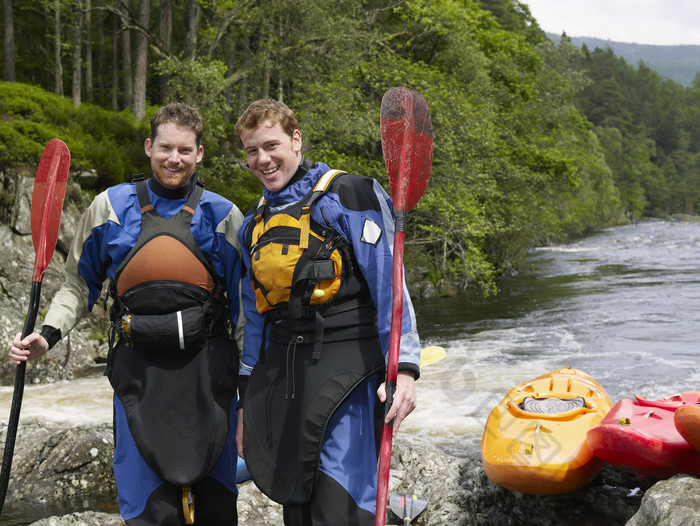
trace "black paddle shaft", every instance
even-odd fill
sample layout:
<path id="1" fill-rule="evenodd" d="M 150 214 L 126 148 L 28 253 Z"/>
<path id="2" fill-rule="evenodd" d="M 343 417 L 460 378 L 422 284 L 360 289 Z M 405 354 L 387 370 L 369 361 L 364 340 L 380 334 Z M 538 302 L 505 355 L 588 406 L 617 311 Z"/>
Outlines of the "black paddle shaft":
<path id="1" fill-rule="evenodd" d="M 2 514 L 9 481 L 16 439 L 24 388 L 26 367 L 26 361 L 22 361 L 16 369 L 15 383 L 11 409 L 7 430 L 1 471 L 0 474 L 0 515 Z M 32 282 L 32 286 L 29 307 L 22 334 L 22 339 L 33 332 L 39 308 L 39 304 L 41 287 L 41 282 Z"/>

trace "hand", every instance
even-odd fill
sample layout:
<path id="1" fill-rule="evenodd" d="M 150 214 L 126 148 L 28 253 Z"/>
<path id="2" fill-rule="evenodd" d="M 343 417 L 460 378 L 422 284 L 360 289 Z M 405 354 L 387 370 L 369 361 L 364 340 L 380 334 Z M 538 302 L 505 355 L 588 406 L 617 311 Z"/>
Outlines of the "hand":
<path id="1" fill-rule="evenodd" d="M 397 374 L 397 384 L 392 405 L 385 419 L 385 424 L 391 424 L 393 419 L 392 430 L 392 436 L 396 437 L 400 426 L 402 422 L 415 408 L 417 404 L 417 400 L 415 386 L 415 379 L 413 374 L 404 371 Z M 382 403 L 386 402 L 386 390 L 385 381 L 378 387 L 377 394 Z"/>
<path id="2" fill-rule="evenodd" d="M 49 345 L 45 338 L 38 333 L 32 333 L 22 340 L 21 333 L 18 332 L 10 348 L 9 355 L 12 362 L 17 365 L 28 360 L 34 360 L 41 357 L 49 350 Z"/>
<path id="3" fill-rule="evenodd" d="M 238 454 L 239 458 L 244 458 L 243 449 L 243 409 L 238 409 L 238 419 L 236 433 L 236 442 Z"/>

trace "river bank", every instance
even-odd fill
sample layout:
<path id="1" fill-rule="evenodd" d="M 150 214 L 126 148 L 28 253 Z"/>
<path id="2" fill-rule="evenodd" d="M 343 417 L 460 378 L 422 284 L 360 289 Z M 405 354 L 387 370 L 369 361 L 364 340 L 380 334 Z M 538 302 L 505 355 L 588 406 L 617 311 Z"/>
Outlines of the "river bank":
<path id="1" fill-rule="evenodd" d="M 700 251 L 700 226 L 695 222 L 649 221 L 603 232 L 568 244 L 534 250 L 528 267 L 503 283 L 499 296 L 485 298 L 470 294 L 448 298 L 418 298 L 415 303 L 423 345 L 440 344 L 448 350 L 448 358 L 424 370 L 419 384 L 419 407 L 401 428 L 404 436 L 411 441 L 410 470 L 399 457 L 394 470 L 409 473 L 410 487 L 430 494 L 430 501 L 456 513 L 446 523 L 443 514 L 422 524 L 483 524 L 525 526 L 536 516 L 538 524 L 567 525 L 610 524 L 652 525 L 670 513 L 685 518 L 677 524 L 697 524 L 695 515 L 682 516 L 688 506 L 673 494 L 674 490 L 697 509 L 697 479 L 683 476 L 665 483 L 618 482 L 620 474 L 609 468 L 580 494 L 543 498 L 510 493 L 487 482 L 478 458 L 478 444 L 487 414 L 513 385 L 568 364 L 589 373 L 604 386 L 613 401 L 639 393 L 651 398 L 696 388 L 700 380 L 700 363 L 696 350 L 696 314 L 700 308 L 700 278 L 696 269 Z M 85 509 L 106 514 L 98 520 L 115 520 L 113 490 L 86 498 L 86 492 L 98 479 L 101 487 L 111 487 L 111 392 L 100 375 L 106 355 L 104 335 L 107 320 L 102 305 L 97 305 L 91 315 L 45 357 L 27 367 L 27 403 L 17 449 L 30 447 L 23 460 L 13 464 L 40 470 L 12 476 L 18 480 L 34 481 L 30 487 L 19 486 L 13 503 L 26 514 L 13 524 L 29 525 L 27 513 L 38 511 L 42 518 Z M 19 189 L 12 225 L 0 225 L 0 335 L 7 346 L 22 325 L 28 301 L 33 251 L 27 215 L 31 184 Z M 44 278 L 42 310 L 62 281 L 64 256 L 79 212 L 69 207 L 65 212 L 57 251 Z M 40 436 L 26 437 L 31 395 L 45 389 L 47 393 L 34 416 L 49 417 Z M 7 359 L 0 361 L 0 384 L 12 386 L 15 368 Z M 252 512 L 248 524 L 280 524 Z M 265 509 L 270 503 L 251 496 L 240 499 Z M 79 462 L 61 469 L 45 460 L 56 462 L 63 458 Z M 78 524 L 85 517 L 52 520 L 53 524 Z M 585 522 L 587 510 L 600 510 L 594 523 Z M 56 449 L 57 443 L 73 443 L 76 451 Z M 428 477 L 429 469 L 457 469 Z M 88 478 L 75 474 L 92 466 L 101 474 L 88 471 Z M 69 391 L 63 399 L 53 387 Z M 631 518 L 645 512 L 646 522 Z M 438 482 L 456 479 L 448 488 Z M 429 448 L 437 449 L 439 456 L 430 456 Z M 50 494 L 53 485 L 63 491 Z"/>
<path id="2" fill-rule="evenodd" d="M 580 490 L 558 496 L 536 496 L 508 491 L 488 481 L 477 452 L 462 458 L 450 456 L 423 439 L 401 433 L 393 444 L 390 492 L 422 494 L 427 500 L 428 507 L 413 524 L 425 526 L 463 525 L 478 526 L 618 526 L 654 526 L 658 524 L 700 525 L 700 479 L 682 475 L 660 482 L 628 474 L 606 466 L 589 485 Z M 0 521 L 1 526 L 15 526 L 30 524 L 35 526 L 92 525 L 106 526 L 123 524 L 117 513 L 108 509 L 108 502 L 116 503 L 116 490 L 111 470 L 112 438 L 110 424 L 69 426 L 57 424 L 43 419 L 29 419 L 23 425 L 17 446 L 12 478 L 8 489 L 7 512 Z M 239 512 L 241 525 L 281 525 L 281 507 L 270 501 L 249 481 L 240 485 Z M 53 506 L 54 516 L 29 522 L 11 518 L 15 510 L 34 506 L 45 510 Z M 399 524 L 398 518 L 390 514 L 387 524 Z M 0 429 L 0 439 L 4 441 L 5 426 Z"/>

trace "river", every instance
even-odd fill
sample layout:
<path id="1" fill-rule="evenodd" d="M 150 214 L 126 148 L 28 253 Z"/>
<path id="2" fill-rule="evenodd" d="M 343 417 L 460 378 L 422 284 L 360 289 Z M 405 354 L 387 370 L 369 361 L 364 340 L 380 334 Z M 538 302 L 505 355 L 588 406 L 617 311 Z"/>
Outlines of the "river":
<path id="1" fill-rule="evenodd" d="M 415 306 L 423 345 L 443 345 L 448 357 L 424 369 L 418 387 L 419 406 L 403 424 L 402 431 L 430 438 L 435 444 L 458 456 L 477 450 L 488 413 L 513 386 L 555 369 L 570 365 L 589 374 L 602 385 L 614 402 L 638 393 L 652 399 L 676 392 L 700 389 L 700 357 L 697 332 L 700 326 L 700 222 L 674 222 L 657 220 L 609 229 L 567 244 L 535 249 L 528 255 L 526 268 L 517 275 L 499 283 L 499 294 L 488 298 L 472 293 L 449 298 L 416 299 Z M 69 422 L 107 422 L 111 420 L 111 390 L 104 376 L 42 386 L 26 386 L 21 418 L 40 415 Z M 11 387 L 0 389 L 0 414 L 9 414 Z"/>
<path id="2" fill-rule="evenodd" d="M 643 221 L 632 225 L 612 228 L 567 244 L 535 249 L 528 256 L 527 269 L 499 284 L 499 295 L 485 299 L 473 294 L 449 298 L 420 299 L 415 304 L 423 345 L 444 345 L 448 358 L 424 370 L 419 383 L 419 406 L 406 423 L 406 431 L 428 437 L 447 450 L 459 455 L 478 447 L 487 415 L 511 387 L 552 370 L 570 365 L 589 374 L 602 385 L 614 402 L 638 393 L 653 399 L 680 391 L 700 390 L 699 322 L 700 316 L 700 222 Z"/>

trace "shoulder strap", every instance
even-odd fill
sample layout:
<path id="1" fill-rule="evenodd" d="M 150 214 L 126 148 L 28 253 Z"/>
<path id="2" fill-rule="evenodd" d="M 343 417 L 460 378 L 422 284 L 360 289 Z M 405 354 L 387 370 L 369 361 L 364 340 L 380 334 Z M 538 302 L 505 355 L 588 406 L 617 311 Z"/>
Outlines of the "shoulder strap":
<path id="1" fill-rule="evenodd" d="M 345 172 L 338 170 L 329 170 L 321 176 L 315 185 L 313 190 L 308 198 L 302 208 L 302 218 L 305 214 L 309 214 L 317 200 L 321 197 L 328 191 L 333 180 L 338 176 L 345 173 Z M 299 247 L 304 249 L 308 248 L 308 239 L 310 228 L 310 220 L 301 221 L 301 229 Z"/>
<path id="2" fill-rule="evenodd" d="M 147 183 L 142 174 L 139 174 L 134 177 L 133 181 L 135 185 L 139 202 L 141 213 L 143 214 L 153 209 L 148 192 Z"/>
<path id="3" fill-rule="evenodd" d="M 321 176 L 312 189 L 301 201 L 301 217 L 310 212 L 315 202 L 329 190 L 332 183 L 337 177 L 347 172 L 330 169 Z M 250 222 L 248 228 L 250 235 L 251 246 L 255 244 L 262 234 L 264 223 L 264 216 L 267 205 L 265 198 L 261 197 L 256 209 Z M 308 247 L 308 240 L 310 225 L 309 220 L 302 220 L 301 223 L 299 243 L 299 249 L 305 249 Z"/>
<path id="4" fill-rule="evenodd" d="M 195 187 L 189 197 L 182 210 L 183 210 L 193 215 L 196 208 L 203 194 L 203 184 L 201 181 L 197 181 Z"/>
<path id="5" fill-rule="evenodd" d="M 138 174 L 133 177 L 133 181 L 136 187 L 137 194 L 142 214 L 155 209 L 151 203 L 148 191 L 147 184 L 143 174 Z M 189 213 L 192 216 L 203 194 L 203 189 L 204 185 L 199 179 L 194 188 L 182 210 Z"/>

